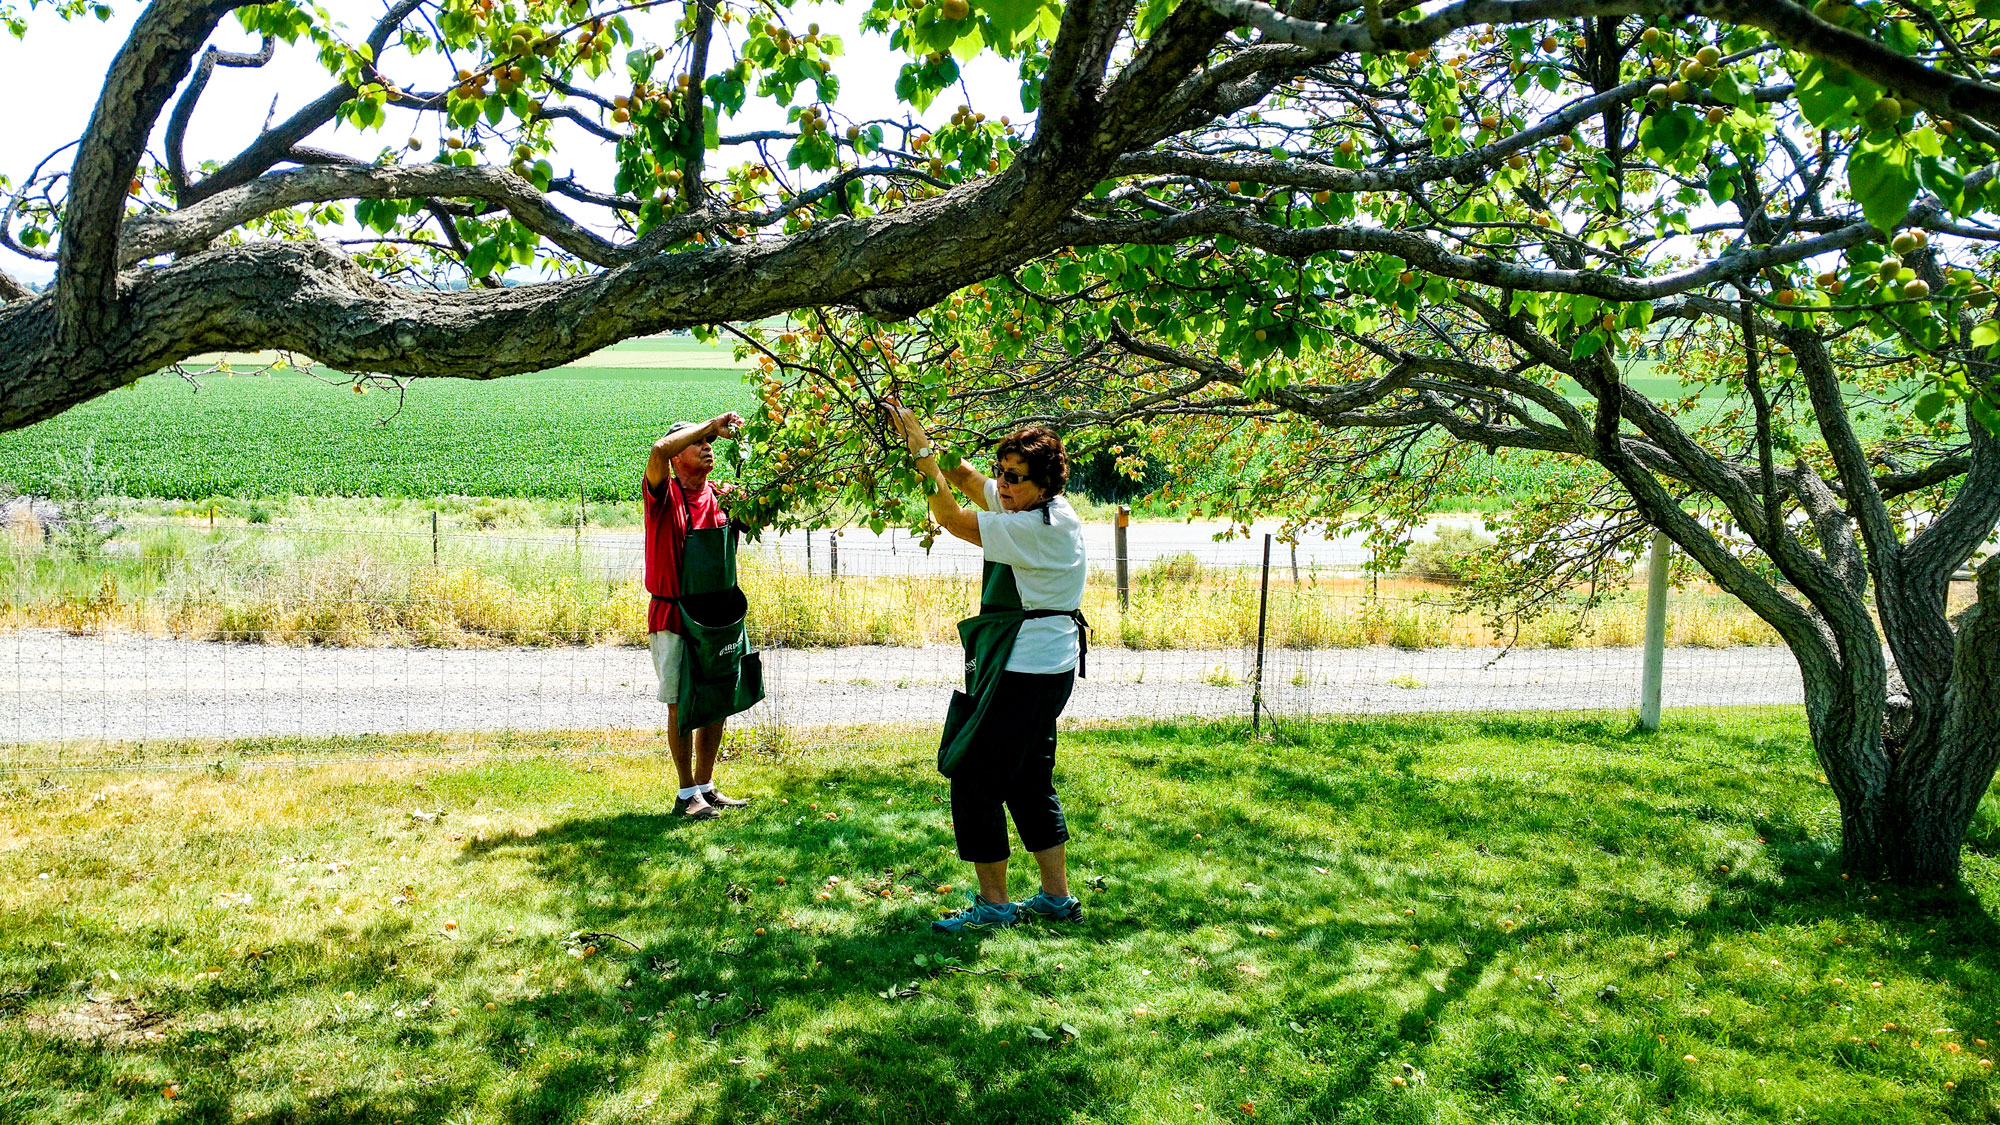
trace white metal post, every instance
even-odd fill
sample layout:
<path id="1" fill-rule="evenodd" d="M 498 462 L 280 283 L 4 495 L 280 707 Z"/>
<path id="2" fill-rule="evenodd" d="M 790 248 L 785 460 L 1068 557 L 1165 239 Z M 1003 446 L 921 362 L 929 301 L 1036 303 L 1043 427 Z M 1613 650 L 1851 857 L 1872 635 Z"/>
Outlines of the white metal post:
<path id="1" fill-rule="evenodd" d="M 1663 533 L 1656 531 L 1652 540 L 1648 570 L 1648 582 L 1639 724 L 1644 730 L 1656 730 L 1660 727 L 1664 645 L 1666 628 L 1666 601 L 1671 540 Z"/>

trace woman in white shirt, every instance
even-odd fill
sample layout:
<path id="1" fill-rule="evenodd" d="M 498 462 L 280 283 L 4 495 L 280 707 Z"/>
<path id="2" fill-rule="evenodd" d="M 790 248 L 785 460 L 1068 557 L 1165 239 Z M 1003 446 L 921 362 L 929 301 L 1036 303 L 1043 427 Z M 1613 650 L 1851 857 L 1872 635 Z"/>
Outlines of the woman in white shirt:
<path id="1" fill-rule="evenodd" d="M 981 546 L 985 556 L 980 615 L 959 623 L 967 657 L 966 691 L 954 694 L 940 749 L 939 767 L 951 780 L 952 817 L 960 858 L 974 864 L 979 886 L 969 909 L 932 924 L 942 933 L 975 932 L 1009 926 L 1026 917 L 1065 922 L 1081 921 L 1080 902 L 1069 893 L 1064 860 L 1068 829 L 1053 783 L 1057 720 L 1070 696 L 1088 638 L 1080 608 L 1087 576 L 1081 520 L 1061 493 L 1069 471 L 1061 439 L 1047 427 L 1026 427 L 998 443 L 995 478 L 987 478 L 964 463 L 945 473 L 924 430 L 910 411 L 896 403 L 891 410 L 920 471 L 935 483 L 929 501 L 932 516 L 948 533 Z M 1007 813 L 1037 863 L 1042 881 L 1037 895 L 1018 903 L 1009 900 Z M 954 486 L 977 506 L 962 508 L 951 494 Z"/>

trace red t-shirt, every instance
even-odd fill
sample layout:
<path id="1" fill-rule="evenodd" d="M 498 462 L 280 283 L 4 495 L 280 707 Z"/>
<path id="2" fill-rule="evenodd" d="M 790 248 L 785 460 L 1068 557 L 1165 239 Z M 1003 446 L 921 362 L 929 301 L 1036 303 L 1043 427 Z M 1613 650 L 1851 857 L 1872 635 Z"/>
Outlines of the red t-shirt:
<path id="1" fill-rule="evenodd" d="M 706 482 L 697 493 L 686 493 L 672 471 L 658 490 L 642 478 L 644 561 L 644 586 L 650 594 L 672 597 L 680 593 L 681 562 L 688 530 L 726 527 L 727 521 L 715 484 Z M 677 605 L 651 598 L 648 613 L 648 632 L 681 632 Z"/>

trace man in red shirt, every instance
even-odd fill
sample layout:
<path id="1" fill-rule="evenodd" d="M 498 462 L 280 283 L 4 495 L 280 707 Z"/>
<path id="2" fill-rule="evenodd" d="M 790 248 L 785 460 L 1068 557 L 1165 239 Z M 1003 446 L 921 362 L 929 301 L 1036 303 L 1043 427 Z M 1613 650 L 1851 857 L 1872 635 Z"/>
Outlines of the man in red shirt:
<path id="1" fill-rule="evenodd" d="M 714 465 L 713 438 L 737 436 L 745 421 L 733 411 L 703 423 L 679 422 L 652 446 L 642 488 L 644 519 L 644 584 L 651 597 L 648 615 L 649 641 L 659 683 L 657 699 L 669 704 L 669 739 L 680 786 L 673 813 L 696 819 L 713 819 L 721 808 L 742 807 L 749 802 L 722 795 L 713 785 L 713 769 L 726 721 L 718 720 L 690 734 L 680 729 L 677 704 L 682 645 L 680 612 L 673 598 L 679 597 L 683 554 L 690 529 L 724 527 L 728 520 L 721 503 L 723 493 L 708 480 Z"/>

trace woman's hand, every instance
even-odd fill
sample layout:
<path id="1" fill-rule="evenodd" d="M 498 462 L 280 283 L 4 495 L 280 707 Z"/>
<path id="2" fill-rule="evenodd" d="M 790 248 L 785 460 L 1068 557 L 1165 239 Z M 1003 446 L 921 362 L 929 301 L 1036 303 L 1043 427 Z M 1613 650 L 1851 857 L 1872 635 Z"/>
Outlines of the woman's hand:
<path id="1" fill-rule="evenodd" d="M 912 411 L 893 398 L 884 402 L 884 408 L 890 415 L 892 423 L 903 438 L 912 454 L 930 444 L 922 425 Z"/>

